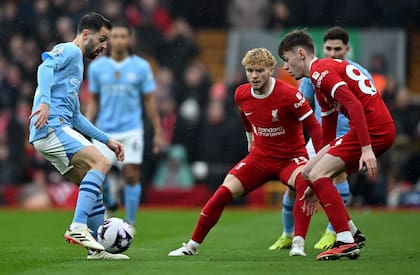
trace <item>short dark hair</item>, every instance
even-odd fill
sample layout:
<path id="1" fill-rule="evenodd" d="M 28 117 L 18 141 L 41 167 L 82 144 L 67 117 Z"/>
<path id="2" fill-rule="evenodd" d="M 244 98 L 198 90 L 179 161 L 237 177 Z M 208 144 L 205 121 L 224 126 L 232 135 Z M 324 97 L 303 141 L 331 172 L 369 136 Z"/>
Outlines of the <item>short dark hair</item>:
<path id="1" fill-rule="evenodd" d="M 95 12 L 89 12 L 81 18 L 78 24 L 77 28 L 77 32 L 80 33 L 85 29 L 93 30 L 93 31 L 97 32 L 103 27 L 107 28 L 107 29 L 111 30 L 112 26 L 111 21 L 100 14 Z"/>
<path id="2" fill-rule="evenodd" d="M 130 36 L 133 32 L 132 28 L 126 21 L 122 20 L 117 20 L 119 21 L 113 22 L 113 28 L 118 27 L 124 28 L 128 30 Z"/>
<path id="3" fill-rule="evenodd" d="M 311 37 L 308 33 L 303 30 L 297 30 L 287 34 L 282 40 L 278 48 L 278 55 L 282 58 L 284 52 L 289 51 L 293 51 L 295 47 L 299 46 L 305 48 L 305 50 L 312 54 L 314 53 L 314 43 Z"/>
<path id="4" fill-rule="evenodd" d="M 325 32 L 323 38 L 325 43 L 328 40 L 340 40 L 346 45 L 348 44 L 349 38 L 348 32 L 343 28 L 338 26 L 336 26 L 329 29 Z"/>

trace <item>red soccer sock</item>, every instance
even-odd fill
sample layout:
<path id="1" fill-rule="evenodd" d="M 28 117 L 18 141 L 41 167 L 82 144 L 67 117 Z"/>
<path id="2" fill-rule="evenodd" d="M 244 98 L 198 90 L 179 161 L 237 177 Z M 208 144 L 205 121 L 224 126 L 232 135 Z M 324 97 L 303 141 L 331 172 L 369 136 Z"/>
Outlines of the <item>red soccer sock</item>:
<path id="1" fill-rule="evenodd" d="M 193 240 L 201 244 L 204 239 L 213 226 L 217 223 L 226 205 L 230 203 L 233 198 L 231 193 L 229 189 L 222 185 L 216 191 L 213 195 L 208 201 L 202 210 L 196 226 L 191 238 Z"/>
<path id="2" fill-rule="evenodd" d="M 319 200 L 321 205 L 326 213 L 330 222 L 337 233 L 345 231 L 349 231 L 348 220 L 350 219 L 346 209 L 343 202 L 337 190 L 334 186 L 331 179 L 327 178 L 321 178 L 312 183 L 312 188 Z"/>
<path id="3" fill-rule="evenodd" d="M 303 201 L 299 200 L 301 198 L 309 183 L 308 181 L 304 180 L 303 176 L 300 174 L 298 174 L 295 180 L 295 188 L 297 193 L 295 202 L 293 208 L 293 214 L 295 225 L 294 232 L 294 236 L 300 236 L 305 239 L 309 226 L 311 220 L 311 216 L 307 216 L 303 211 L 302 209 L 303 205 Z"/>

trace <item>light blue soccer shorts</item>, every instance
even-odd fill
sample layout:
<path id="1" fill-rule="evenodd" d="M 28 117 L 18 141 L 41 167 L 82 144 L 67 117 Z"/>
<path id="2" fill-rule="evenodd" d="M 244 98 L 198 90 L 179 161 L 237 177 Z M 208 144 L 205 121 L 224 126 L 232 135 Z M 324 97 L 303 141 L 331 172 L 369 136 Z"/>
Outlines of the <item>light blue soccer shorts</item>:
<path id="1" fill-rule="evenodd" d="M 75 154 L 82 149 L 87 146 L 92 145 L 92 143 L 88 140 L 81 134 L 75 130 L 68 126 L 66 126 L 61 128 L 51 129 L 46 137 L 35 141 L 33 143 L 34 148 L 39 152 L 63 175 L 70 171 L 73 167 L 70 163 L 70 161 L 74 154 Z"/>

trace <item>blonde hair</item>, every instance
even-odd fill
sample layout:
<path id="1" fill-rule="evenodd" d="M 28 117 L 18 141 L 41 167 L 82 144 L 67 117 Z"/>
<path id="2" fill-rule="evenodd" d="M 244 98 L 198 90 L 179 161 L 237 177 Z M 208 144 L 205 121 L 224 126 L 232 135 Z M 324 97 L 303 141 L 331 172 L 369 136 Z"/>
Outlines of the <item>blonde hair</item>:
<path id="1" fill-rule="evenodd" d="M 265 48 L 256 48 L 252 49 L 247 52 L 242 60 L 242 65 L 246 67 L 254 67 L 258 66 L 269 67 L 274 67 L 276 63 L 276 60 L 270 51 Z"/>

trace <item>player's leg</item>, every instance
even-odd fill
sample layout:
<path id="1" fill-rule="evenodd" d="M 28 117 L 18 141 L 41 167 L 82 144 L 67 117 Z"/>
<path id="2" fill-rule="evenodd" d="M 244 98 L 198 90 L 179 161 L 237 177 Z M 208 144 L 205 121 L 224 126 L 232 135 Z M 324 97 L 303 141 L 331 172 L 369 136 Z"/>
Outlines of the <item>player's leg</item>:
<path id="1" fill-rule="evenodd" d="M 276 242 L 269 247 L 269 250 L 273 250 L 290 248 L 292 244 L 293 234 L 294 230 L 293 207 L 295 201 L 296 195 L 295 191 L 289 189 L 283 194 L 282 207 L 282 218 L 283 230 L 282 235 L 278 238 Z"/>
<path id="2" fill-rule="evenodd" d="M 343 256 L 346 256 L 355 258 L 359 256 L 360 250 L 353 237 L 350 231 L 348 223 L 351 220 L 340 196 L 333 184 L 331 178 L 345 170 L 345 162 L 340 158 L 326 153 L 315 165 L 313 165 L 309 173 L 305 172 L 309 177 L 312 189 L 317 196 L 329 219 L 337 233 L 337 238 L 334 247 L 316 256 L 318 260 L 326 260 L 339 258 Z"/>
<path id="3" fill-rule="evenodd" d="M 269 180 L 276 177 L 275 169 L 278 165 L 270 160 L 267 160 L 250 154 L 233 167 L 225 178 L 223 183 L 207 202 L 201 212 L 197 223 L 190 240 L 180 248 L 169 252 L 168 256 L 179 256 L 196 255 L 200 245 L 211 229 L 218 221 L 225 207 L 234 199 L 247 194 L 259 187 Z"/>
<path id="4" fill-rule="evenodd" d="M 207 202 L 201 212 L 197 223 L 190 240 L 180 248 L 169 252 L 168 256 L 179 256 L 196 255 L 198 252 L 198 248 L 211 229 L 218 221 L 226 205 L 228 205 L 233 199 L 242 195 L 244 191 L 241 183 L 235 176 L 228 174 L 225 179 L 223 184 L 219 187 L 213 195 Z"/>
<path id="5" fill-rule="evenodd" d="M 95 213 L 95 207 L 99 208 L 103 207 L 102 193 L 102 185 L 105 179 L 105 175 L 109 170 L 111 166 L 107 159 L 93 146 L 87 146 L 76 153 L 70 161 L 74 168 L 65 174 L 68 179 L 74 182 L 80 182 L 79 192 L 74 215 L 73 220 L 68 230 L 65 234 L 65 238 L 69 241 L 87 247 L 94 249 L 104 249 L 95 245 L 92 246 L 83 238 L 90 239 L 90 237 L 83 233 L 87 230 L 93 231 L 98 228 L 88 228 L 87 225 L 89 217 L 92 213 Z M 90 168 L 83 177 L 83 174 L 85 167 L 90 167 Z M 103 212 L 100 217 L 103 221 Z"/>
<path id="6" fill-rule="evenodd" d="M 87 217 L 91 212 L 97 200 L 97 197 L 101 190 L 102 182 L 109 165 L 105 158 L 92 146 L 90 142 L 80 134 L 69 127 L 63 127 L 52 132 L 46 137 L 33 143 L 36 150 L 43 154 L 45 158 L 53 164 L 60 173 L 64 175 L 71 181 L 80 185 L 79 190 L 79 196 L 77 202 L 75 214 L 75 219 L 73 219 L 73 229 L 65 232 L 65 238 L 69 241 L 87 247 L 103 250 L 103 246 L 96 242 L 90 233 L 87 224 Z"/>
<path id="7" fill-rule="evenodd" d="M 139 206 L 142 193 L 142 187 L 140 181 L 140 165 L 132 164 L 127 164 L 123 166 L 124 181 L 125 179 L 124 192 L 124 203 L 126 215 L 126 219 L 129 224 L 133 226 L 135 225 L 137 211 Z"/>
<path id="8" fill-rule="evenodd" d="M 325 231 L 320 239 L 314 246 L 315 249 L 322 249 L 322 250 L 330 248 L 333 246 L 336 239 L 336 233 L 331 223 L 329 223 Z M 345 205 L 346 205 L 350 195 L 349 183 L 348 182 L 346 173 L 342 173 L 333 180 L 334 185 L 339 193 Z"/>
<path id="9" fill-rule="evenodd" d="M 124 203 L 127 222 L 134 226 L 135 224 L 136 216 L 140 203 L 142 192 L 142 186 L 140 180 L 140 166 L 143 160 L 143 155 L 144 141 L 143 132 L 139 129 L 117 135 L 124 145 L 125 151 L 125 158 L 122 169 L 124 178 Z"/>
<path id="10" fill-rule="evenodd" d="M 104 206 L 106 207 L 105 216 L 110 214 L 108 213 L 112 213 L 117 210 L 118 206 L 118 204 L 114 195 L 112 191 L 113 184 L 115 184 L 112 177 L 111 178 L 110 172 L 105 179 L 104 183 L 103 184 L 103 194 Z M 96 140 L 91 141 L 95 147 L 105 156 L 112 165 L 115 165 L 117 162 L 114 152 L 113 152 L 104 144 Z"/>

